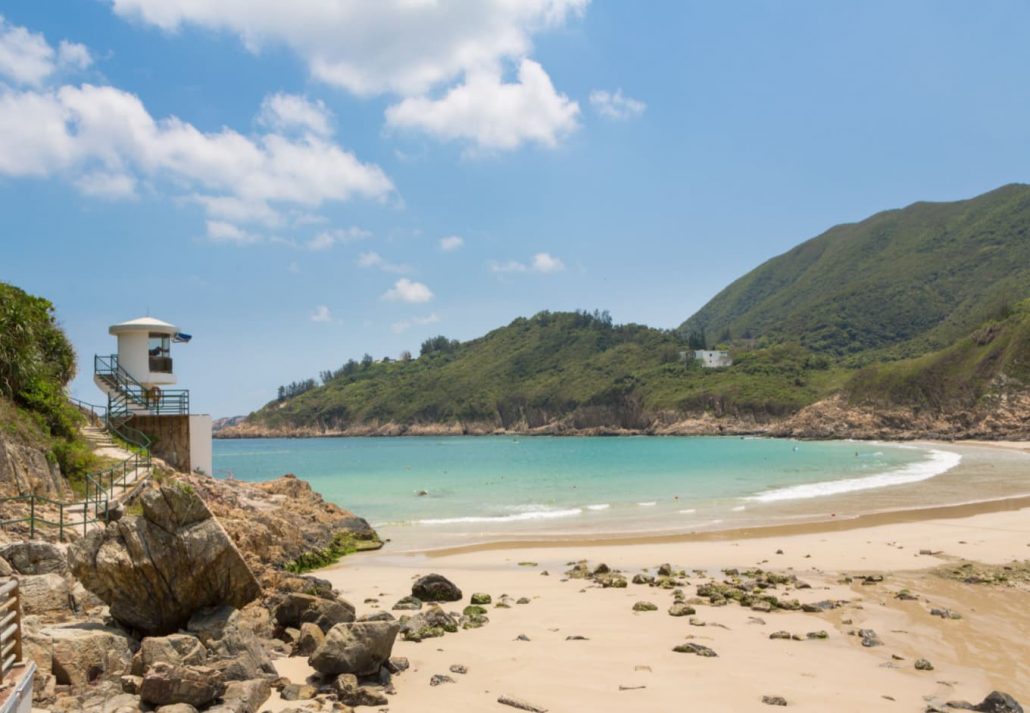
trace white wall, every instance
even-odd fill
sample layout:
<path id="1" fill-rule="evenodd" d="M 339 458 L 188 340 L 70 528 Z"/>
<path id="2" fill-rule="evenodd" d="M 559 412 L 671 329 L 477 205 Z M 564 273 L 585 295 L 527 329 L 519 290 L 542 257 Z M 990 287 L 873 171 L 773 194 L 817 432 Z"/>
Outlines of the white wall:
<path id="1" fill-rule="evenodd" d="M 199 470 L 208 475 L 213 475 L 212 432 L 212 419 L 210 415 L 204 414 L 191 414 L 189 418 L 190 462 L 192 470 Z"/>
<path id="2" fill-rule="evenodd" d="M 117 336 L 119 365 L 127 371 L 132 377 L 145 386 L 177 384 L 177 379 L 174 373 L 150 373 L 149 362 L 149 332 L 125 332 Z"/>

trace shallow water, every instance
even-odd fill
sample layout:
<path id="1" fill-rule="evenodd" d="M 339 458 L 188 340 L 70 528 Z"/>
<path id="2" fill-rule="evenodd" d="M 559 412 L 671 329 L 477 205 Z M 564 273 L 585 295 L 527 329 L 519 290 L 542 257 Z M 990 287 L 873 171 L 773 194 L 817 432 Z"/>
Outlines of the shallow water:
<path id="1" fill-rule="evenodd" d="M 934 477 L 955 467 L 962 458 L 954 452 L 923 447 L 838 441 L 819 442 L 725 437 L 505 437 L 501 436 L 215 440 L 215 475 L 262 481 L 292 471 L 329 499 L 363 516 L 389 538 L 421 547 L 542 534 L 627 533 L 698 530 L 760 522 L 810 503 L 802 512 L 822 512 L 822 503 L 846 494 L 888 490 Z"/>

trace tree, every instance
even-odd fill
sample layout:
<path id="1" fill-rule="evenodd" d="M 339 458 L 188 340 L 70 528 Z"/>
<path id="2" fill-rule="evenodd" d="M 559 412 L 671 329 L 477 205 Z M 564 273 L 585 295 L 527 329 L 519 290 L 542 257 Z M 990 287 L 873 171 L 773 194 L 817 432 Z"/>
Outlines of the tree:
<path id="1" fill-rule="evenodd" d="M 369 353 L 365 353 L 361 360 L 361 365 L 363 369 L 368 369 L 374 362 L 373 358 Z"/>
<path id="2" fill-rule="evenodd" d="M 692 330 L 687 337 L 687 346 L 692 349 L 705 350 L 707 343 L 705 333 L 703 327 L 699 330 Z"/>
<path id="3" fill-rule="evenodd" d="M 398 357 L 401 362 L 410 362 L 412 359 L 412 353 L 408 350 L 403 350 Z"/>
<path id="4" fill-rule="evenodd" d="M 286 396 L 286 387 L 281 384 L 278 388 L 277 396 L 277 400 L 281 402 L 281 401 L 285 400 Z"/>

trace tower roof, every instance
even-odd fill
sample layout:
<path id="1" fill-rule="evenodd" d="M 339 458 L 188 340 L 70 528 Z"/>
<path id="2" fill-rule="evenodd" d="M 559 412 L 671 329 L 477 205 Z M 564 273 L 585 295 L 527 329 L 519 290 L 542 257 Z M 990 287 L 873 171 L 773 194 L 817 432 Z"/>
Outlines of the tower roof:
<path id="1" fill-rule="evenodd" d="M 140 332 L 152 332 L 164 334 L 173 335 L 178 331 L 177 327 L 164 321 L 149 317 L 142 317 L 116 324 L 109 327 L 109 333 L 115 335 L 123 333 Z"/>

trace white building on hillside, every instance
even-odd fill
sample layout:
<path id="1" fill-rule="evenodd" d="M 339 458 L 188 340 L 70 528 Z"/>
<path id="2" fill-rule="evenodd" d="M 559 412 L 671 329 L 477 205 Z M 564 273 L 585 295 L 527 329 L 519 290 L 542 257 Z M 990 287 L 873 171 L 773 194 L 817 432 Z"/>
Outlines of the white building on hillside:
<path id="1" fill-rule="evenodd" d="M 694 350 L 694 356 L 695 360 L 700 361 L 703 368 L 720 368 L 732 366 L 733 360 L 727 351 L 703 350 Z"/>

